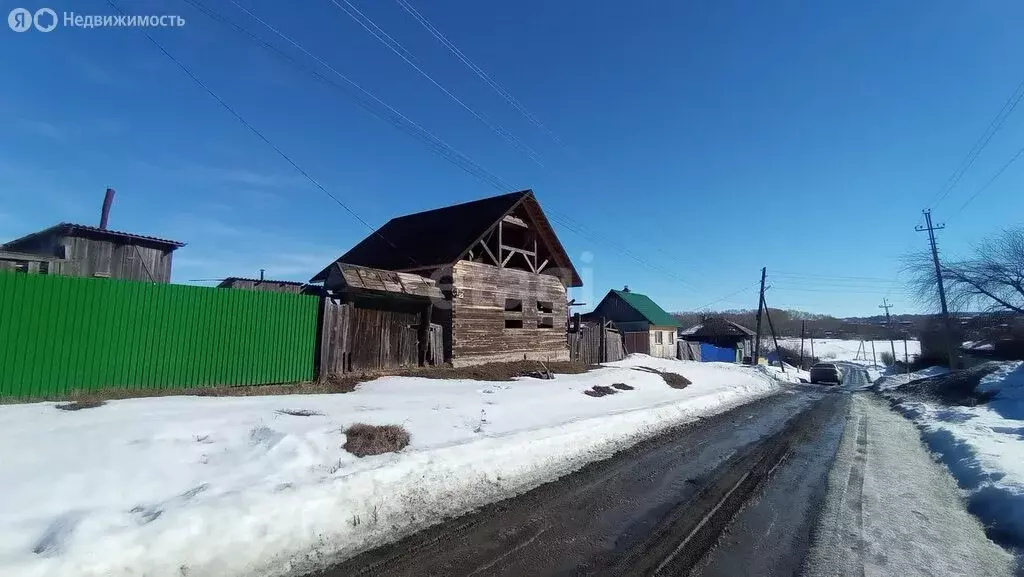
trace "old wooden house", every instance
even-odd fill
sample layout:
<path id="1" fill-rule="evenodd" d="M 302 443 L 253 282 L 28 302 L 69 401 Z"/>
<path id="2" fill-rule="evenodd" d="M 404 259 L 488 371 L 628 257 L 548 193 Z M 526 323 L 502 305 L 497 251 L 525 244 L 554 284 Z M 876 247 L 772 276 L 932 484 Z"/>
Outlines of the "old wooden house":
<path id="1" fill-rule="evenodd" d="M 442 328 L 444 359 L 456 366 L 527 359 L 569 360 L 566 338 L 567 288 L 582 286 L 582 281 L 531 190 L 525 190 L 391 219 L 310 280 L 330 284 L 330 276 L 336 264 L 355 265 L 372 269 L 409 273 L 435 281 L 442 297 L 432 299 L 431 321 Z"/>
<path id="2" fill-rule="evenodd" d="M 77 224 L 61 223 L 3 244 L 0 250 L 9 253 L 20 253 L 38 256 L 41 262 L 57 264 L 60 274 L 77 276 L 115 278 L 164 283 L 170 282 L 171 276 L 172 252 L 185 244 L 180 242 Z"/>
<path id="3" fill-rule="evenodd" d="M 679 323 L 677 319 L 665 311 L 647 296 L 630 290 L 628 286 L 620 290 L 611 290 L 602 300 L 593 311 L 583 316 L 588 320 L 611 320 L 623 335 L 624 344 L 627 353 L 642 353 L 665 358 L 676 358 L 676 334 Z"/>

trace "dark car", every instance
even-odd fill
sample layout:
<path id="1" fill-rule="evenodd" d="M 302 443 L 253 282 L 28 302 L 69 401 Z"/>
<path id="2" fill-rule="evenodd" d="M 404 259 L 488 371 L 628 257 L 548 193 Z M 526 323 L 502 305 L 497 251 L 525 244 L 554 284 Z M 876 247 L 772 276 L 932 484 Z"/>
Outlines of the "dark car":
<path id="1" fill-rule="evenodd" d="M 812 366 L 810 370 L 810 382 L 814 384 L 821 383 L 834 383 L 840 385 L 843 383 L 843 376 L 842 372 L 836 364 L 830 363 L 819 363 Z"/>

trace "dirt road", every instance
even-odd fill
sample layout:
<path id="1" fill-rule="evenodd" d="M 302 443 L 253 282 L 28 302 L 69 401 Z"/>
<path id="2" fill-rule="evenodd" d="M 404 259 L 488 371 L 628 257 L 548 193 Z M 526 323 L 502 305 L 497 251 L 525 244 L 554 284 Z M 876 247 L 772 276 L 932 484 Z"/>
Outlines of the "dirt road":
<path id="1" fill-rule="evenodd" d="M 785 392 L 676 429 L 537 489 L 358 556 L 317 575 L 322 577 L 385 576 L 701 575 L 706 576 L 769 575 L 1010 574 L 1011 557 L 986 539 L 980 525 L 964 511 L 947 474 L 931 462 L 911 425 L 868 396 L 859 390 L 868 380 L 860 368 L 851 368 L 844 387 L 793 386 Z M 938 488 L 919 495 L 900 488 L 898 477 L 927 466 L 927 480 Z M 929 515 L 957 528 L 953 532 L 930 526 Z M 871 411 L 886 411 L 885 418 L 864 416 Z M 887 435 L 897 435 L 887 442 L 867 442 Z M 899 536 L 899 543 L 886 543 L 885 535 Z M 918 445 L 914 451 L 902 450 L 909 443 Z M 915 567 L 922 570 L 890 573 Z"/>

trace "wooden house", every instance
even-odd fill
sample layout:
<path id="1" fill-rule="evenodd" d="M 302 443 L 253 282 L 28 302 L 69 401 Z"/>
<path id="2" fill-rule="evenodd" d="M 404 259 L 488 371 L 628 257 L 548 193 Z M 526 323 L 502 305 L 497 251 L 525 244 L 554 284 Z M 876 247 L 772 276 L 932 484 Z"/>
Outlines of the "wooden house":
<path id="1" fill-rule="evenodd" d="M 665 311 L 647 296 L 630 290 L 628 286 L 621 290 L 611 290 L 602 300 L 593 311 L 583 316 L 589 321 L 604 319 L 612 321 L 623 335 L 624 344 L 627 353 L 642 353 L 665 358 L 676 358 L 676 334 L 679 323 L 677 319 Z"/>
<path id="2" fill-rule="evenodd" d="M 526 190 L 394 218 L 382 226 L 310 280 L 329 284 L 334 264 L 355 265 L 379 270 L 409 273 L 435 281 L 442 297 L 432 299 L 431 320 L 442 328 L 444 359 L 456 366 L 527 359 L 569 360 L 566 338 L 567 288 L 582 286 L 582 281 L 531 190 Z"/>
<path id="3" fill-rule="evenodd" d="M 693 360 L 728 362 L 741 362 L 752 355 L 755 332 L 739 324 L 720 317 L 707 317 L 699 324 L 679 331 L 679 339 L 687 343 L 694 343 L 697 350 Z"/>
<path id="4" fill-rule="evenodd" d="M 297 294 L 302 293 L 306 283 L 294 281 L 277 280 L 260 278 L 227 277 L 218 284 L 218 288 L 229 288 L 245 290 L 250 290 L 274 292 L 283 292 Z"/>
<path id="5" fill-rule="evenodd" d="M 169 283 L 171 278 L 172 252 L 185 244 L 179 242 L 78 224 L 61 223 L 3 244 L 0 250 L 7 253 L 22 253 L 38 257 L 40 262 L 59 263 L 59 273 L 64 275 L 127 279 L 150 282 Z"/>

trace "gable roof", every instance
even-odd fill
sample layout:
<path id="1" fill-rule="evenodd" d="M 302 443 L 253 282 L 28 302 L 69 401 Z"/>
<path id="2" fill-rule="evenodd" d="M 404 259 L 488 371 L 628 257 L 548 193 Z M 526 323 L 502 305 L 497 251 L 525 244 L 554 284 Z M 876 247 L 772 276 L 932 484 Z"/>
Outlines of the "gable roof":
<path id="1" fill-rule="evenodd" d="M 678 320 L 670 314 L 665 311 L 646 295 L 630 291 L 613 290 L 608 294 L 613 294 L 617 296 L 638 312 L 651 324 L 657 326 L 668 326 L 677 327 L 681 325 Z"/>
<path id="2" fill-rule="evenodd" d="M 37 231 L 0 245 L 4 247 L 13 247 L 38 236 L 54 234 L 65 236 L 80 236 L 125 242 L 133 242 L 137 244 L 155 246 L 171 251 L 184 246 L 185 243 L 166 239 L 106 229 L 85 225 L 62 222 L 45 229 Z"/>
<path id="3" fill-rule="evenodd" d="M 546 241 L 557 265 L 569 269 L 572 278 L 569 286 L 582 286 L 582 281 L 536 200 L 531 189 L 515 192 L 398 217 L 390 220 L 332 263 L 344 263 L 386 270 L 408 270 L 454 264 L 501 219 L 522 203 L 527 203 L 529 212 L 534 218 L 539 233 Z M 322 282 L 326 279 L 331 267 L 329 264 L 309 281 Z"/>
<path id="4" fill-rule="evenodd" d="M 755 337 L 755 332 L 752 330 L 739 324 L 721 317 L 708 317 L 702 323 L 688 328 L 680 332 L 680 336 L 703 337 L 723 337 L 728 336 L 751 337 Z"/>
<path id="5" fill-rule="evenodd" d="M 305 286 L 305 282 L 283 280 L 251 278 L 245 277 L 226 277 L 216 286 L 219 288 L 231 288 L 235 283 L 244 282 L 283 285 Z"/>

